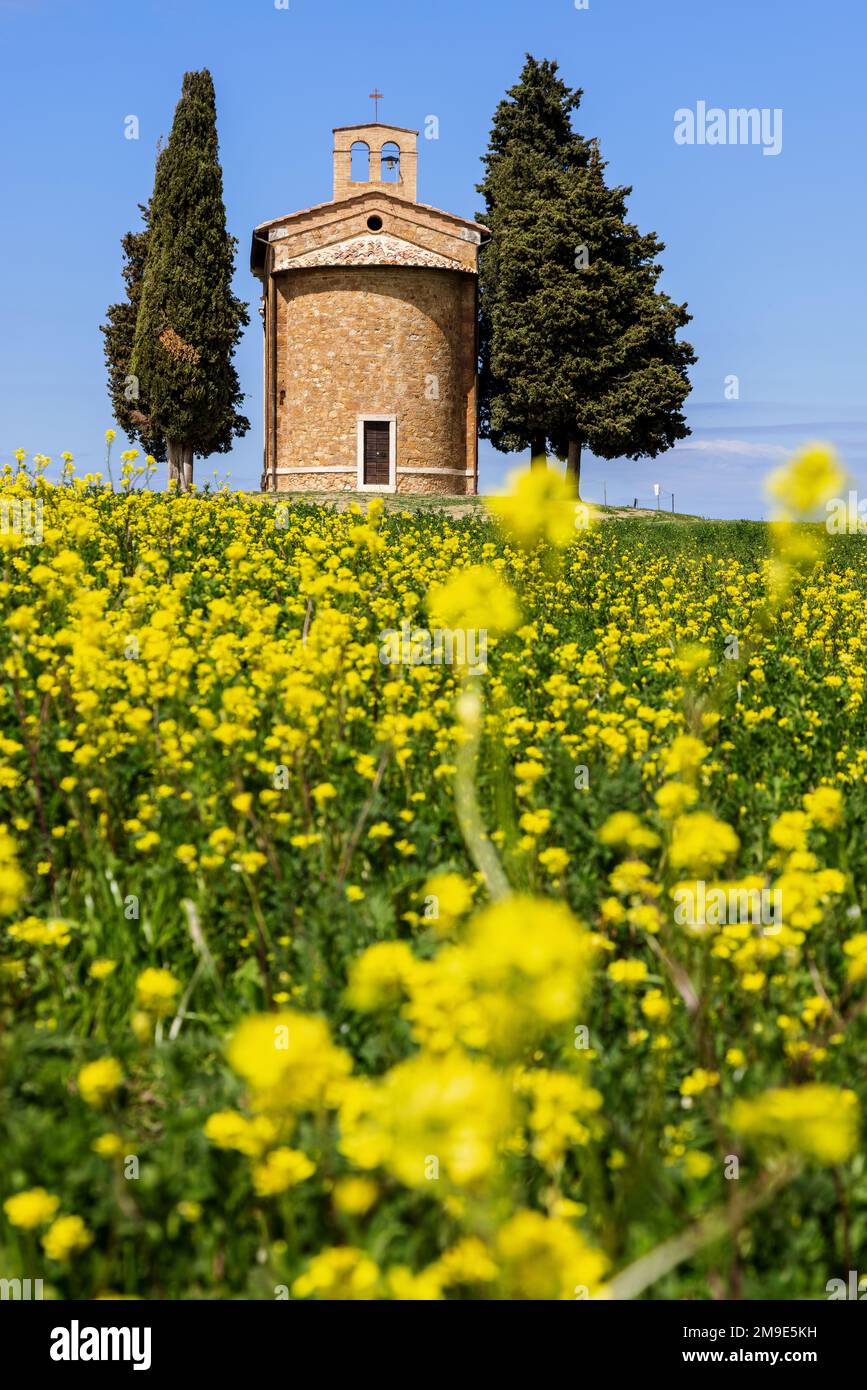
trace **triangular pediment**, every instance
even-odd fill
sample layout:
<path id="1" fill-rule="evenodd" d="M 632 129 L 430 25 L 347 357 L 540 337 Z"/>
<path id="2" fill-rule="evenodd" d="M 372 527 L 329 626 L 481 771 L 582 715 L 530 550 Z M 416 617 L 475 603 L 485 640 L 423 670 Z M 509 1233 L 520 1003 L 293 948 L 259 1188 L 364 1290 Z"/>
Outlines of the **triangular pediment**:
<path id="1" fill-rule="evenodd" d="M 459 261 L 390 234 L 370 232 L 343 239 L 298 255 L 281 258 L 280 268 L 288 270 L 333 266 L 367 266 L 388 265 L 453 270 L 466 269 Z"/>

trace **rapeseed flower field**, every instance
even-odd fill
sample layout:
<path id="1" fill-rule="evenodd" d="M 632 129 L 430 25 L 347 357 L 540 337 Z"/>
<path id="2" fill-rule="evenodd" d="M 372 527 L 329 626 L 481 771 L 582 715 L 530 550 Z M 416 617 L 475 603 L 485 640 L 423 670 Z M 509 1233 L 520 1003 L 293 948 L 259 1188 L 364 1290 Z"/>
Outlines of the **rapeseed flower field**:
<path id="1" fill-rule="evenodd" d="M 830 536 L 810 518 L 845 482 L 833 452 L 814 445 L 773 478 L 774 523 L 600 524 L 554 473 L 529 473 L 486 515 L 387 512 L 378 499 L 342 511 L 217 491 L 175 497 L 150 491 L 151 466 L 125 454 L 117 490 L 65 460 L 61 484 L 44 481 L 45 459 L 17 456 L 3 474 L 0 796 L 0 1275 L 44 1278 L 48 1297 L 372 1299 L 819 1298 L 864 1247 L 867 1193 L 862 1146 L 867 948 L 864 922 L 867 578 L 860 536 Z"/>

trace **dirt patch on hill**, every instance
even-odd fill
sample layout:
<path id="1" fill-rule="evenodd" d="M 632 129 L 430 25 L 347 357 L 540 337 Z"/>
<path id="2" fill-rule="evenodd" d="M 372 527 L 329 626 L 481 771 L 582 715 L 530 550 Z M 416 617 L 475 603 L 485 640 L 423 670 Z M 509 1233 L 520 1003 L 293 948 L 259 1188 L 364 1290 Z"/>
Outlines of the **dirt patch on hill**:
<path id="1" fill-rule="evenodd" d="M 391 514 L 419 515 L 436 512 L 456 520 L 472 516 L 478 519 L 490 519 L 487 497 L 433 497 L 429 495 L 404 496 L 382 495 L 386 510 Z M 345 512 L 354 504 L 366 510 L 372 494 L 305 492 L 259 494 L 276 504 L 291 505 L 295 504 L 328 507 L 337 512 Z M 657 520 L 664 523 L 675 520 L 695 521 L 701 519 L 687 514 L 675 514 L 651 508 L 609 507 L 588 503 L 599 521 L 636 519 Z"/>

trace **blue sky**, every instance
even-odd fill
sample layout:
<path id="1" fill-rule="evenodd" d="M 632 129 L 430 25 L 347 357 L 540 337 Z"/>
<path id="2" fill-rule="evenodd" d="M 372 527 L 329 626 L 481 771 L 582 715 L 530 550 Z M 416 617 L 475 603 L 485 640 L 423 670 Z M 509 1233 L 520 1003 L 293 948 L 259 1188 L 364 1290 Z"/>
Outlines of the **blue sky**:
<path id="1" fill-rule="evenodd" d="M 20 446 L 54 456 L 70 448 L 83 468 L 98 468 L 110 415 L 98 325 L 121 288 L 119 241 L 151 191 L 156 140 L 168 134 L 184 70 L 209 66 L 215 78 L 229 227 L 240 240 L 236 286 L 254 312 L 237 360 L 253 429 L 232 453 L 196 467 L 201 482 L 214 464 L 238 486 L 257 486 L 261 464 L 261 327 L 247 261 L 251 229 L 256 223 L 330 198 L 331 127 L 368 120 L 375 84 L 385 93 L 381 119 L 423 130 L 426 115 L 439 116 L 440 139 L 420 141 L 419 196 L 423 201 L 472 217 L 481 207 L 475 190 L 494 106 L 519 73 L 526 52 L 559 60 L 563 77 L 585 93 L 577 124 L 584 134 L 599 136 L 610 180 L 633 185 L 629 213 L 643 230 L 656 230 L 665 242 L 663 287 L 695 315 L 688 334 L 699 354 L 687 411 L 693 438 L 654 462 L 587 461 L 584 494 L 595 500 L 648 499 L 657 481 L 682 510 L 724 517 L 763 515 L 762 477 L 792 446 L 811 437 L 834 440 L 857 483 L 867 491 L 867 270 L 865 266 L 867 95 L 862 69 L 867 23 L 859 0 L 725 0 L 590 0 L 586 11 L 567 0 L 289 0 L 288 10 L 257 0 L 0 0 L 0 87 L 2 91 L 0 262 L 0 457 Z M 782 109 L 783 151 L 769 158 L 758 145 L 677 145 L 675 111 L 710 106 Z M 512 461 L 482 445 L 482 491 L 497 491 Z M 123 138 L 127 115 L 140 119 L 140 140 Z M 740 399 L 725 399 L 726 377 L 738 376 Z"/>

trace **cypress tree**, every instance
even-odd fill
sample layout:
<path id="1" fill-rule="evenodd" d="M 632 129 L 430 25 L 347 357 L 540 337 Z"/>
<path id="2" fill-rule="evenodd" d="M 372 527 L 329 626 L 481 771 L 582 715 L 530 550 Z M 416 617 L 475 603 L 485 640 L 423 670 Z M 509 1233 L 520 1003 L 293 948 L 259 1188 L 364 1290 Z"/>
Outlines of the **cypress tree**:
<path id="1" fill-rule="evenodd" d="M 572 130 L 571 115 L 580 103 L 581 91 L 571 91 L 557 76 L 557 64 L 546 60 L 538 62 L 528 54 L 520 79 L 496 109 L 487 153 L 484 157 L 485 175 L 477 190 L 485 197 L 486 211 L 479 216 L 493 233 L 480 264 L 480 432 L 502 451 L 515 451 L 530 445 L 534 465 L 545 465 L 550 423 L 558 402 L 552 376 L 560 354 L 559 343 L 552 343 L 537 301 L 549 284 L 549 259 L 538 222 L 551 197 L 556 176 L 581 167 L 588 157 L 584 141 Z"/>
<path id="2" fill-rule="evenodd" d="M 626 217 L 630 187 L 607 187 L 604 177 L 605 163 L 594 140 L 588 165 L 568 184 L 566 201 L 573 209 L 573 271 L 551 313 L 565 350 L 560 408 L 550 427 L 551 444 L 579 485 L 582 450 L 586 447 L 601 459 L 655 457 L 691 433 L 681 409 L 691 389 L 687 368 L 697 360 L 691 345 L 676 335 L 692 319 L 685 305 L 676 303 L 656 286 L 663 269 L 657 259 L 666 247 L 655 233 L 642 234 Z"/>
<path id="3" fill-rule="evenodd" d="M 193 458 L 230 450 L 234 439 L 249 430 L 249 421 L 238 412 L 243 398 L 232 355 L 249 320 L 246 305 L 233 295 L 231 285 L 237 241 L 227 233 L 218 150 L 214 85 L 209 71 L 186 73 L 169 140 L 159 156 L 150 213 L 148 241 L 131 365 L 148 405 L 150 428 L 165 438 L 170 477 L 185 491 L 193 481 Z"/>
<path id="4" fill-rule="evenodd" d="M 534 462 L 543 463 L 549 444 L 578 484 L 582 449 L 588 447 L 600 457 L 653 457 L 689 433 L 681 408 L 690 390 L 687 367 L 696 360 L 690 344 L 676 340 L 677 330 L 691 320 L 686 309 L 655 288 L 662 269 L 655 261 L 665 246 L 654 233 L 643 235 L 627 219 L 628 187 L 607 187 L 598 144 L 573 132 L 570 121 L 582 98 L 557 76 L 557 65 L 528 58 L 520 81 L 497 110 L 482 185 L 488 208 L 481 216 L 495 234 L 483 257 L 481 275 L 481 357 L 482 431 L 501 450 L 531 447 Z"/>
<path id="5" fill-rule="evenodd" d="M 113 418 L 128 437 L 140 443 L 145 453 L 162 462 L 166 457 L 165 439 L 151 432 L 146 401 L 142 397 L 140 385 L 131 368 L 136 325 L 149 237 L 149 206 L 139 205 L 144 227 L 139 231 L 131 231 L 124 236 L 121 243 L 124 257 L 122 272 L 127 299 L 109 307 L 106 312 L 106 323 L 100 327 L 104 337 L 104 352 L 107 368 L 109 393 L 112 404 Z"/>

